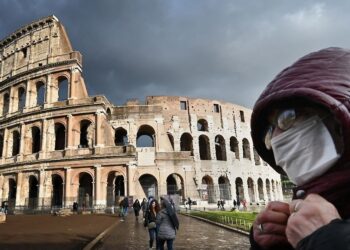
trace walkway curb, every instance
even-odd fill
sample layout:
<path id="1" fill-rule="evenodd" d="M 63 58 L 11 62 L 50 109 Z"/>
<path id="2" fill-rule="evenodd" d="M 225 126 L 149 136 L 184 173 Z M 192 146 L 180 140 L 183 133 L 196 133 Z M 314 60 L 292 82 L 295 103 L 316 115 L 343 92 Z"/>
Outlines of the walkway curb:
<path id="1" fill-rule="evenodd" d="M 208 223 L 211 224 L 224 228 L 231 231 L 239 233 L 245 236 L 249 237 L 249 232 L 248 232 L 235 228 L 219 223 L 206 219 L 201 217 L 195 216 L 189 214 L 183 213 L 180 214 L 182 215 L 194 218 L 198 220 L 200 220 Z"/>
<path id="2" fill-rule="evenodd" d="M 109 227 L 101 233 L 93 240 L 84 247 L 83 250 L 92 250 L 95 246 L 98 243 L 105 237 L 110 233 L 110 231 L 114 229 L 114 227 L 115 227 L 119 224 L 117 220 L 116 222 Z"/>

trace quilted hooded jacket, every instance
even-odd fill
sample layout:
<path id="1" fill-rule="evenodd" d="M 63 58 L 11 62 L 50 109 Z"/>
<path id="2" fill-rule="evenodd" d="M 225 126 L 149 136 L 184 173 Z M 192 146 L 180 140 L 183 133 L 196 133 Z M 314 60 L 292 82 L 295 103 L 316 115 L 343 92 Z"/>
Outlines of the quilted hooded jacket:
<path id="1" fill-rule="evenodd" d="M 259 155 L 277 171 L 283 173 L 282 169 L 276 165 L 272 151 L 266 149 L 263 138 L 268 124 L 267 118 L 267 114 L 274 108 L 291 103 L 297 103 L 305 105 L 312 104 L 320 105 L 329 110 L 341 124 L 344 142 L 350 142 L 350 50 L 332 47 L 308 54 L 300 59 L 277 75 L 268 85 L 256 102 L 253 111 L 251 119 L 251 126 L 253 143 Z M 337 166 L 342 165 L 341 162 L 349 162 L 350 158 L 350 143 L 344 143 L 345 147 L 339 160 Z"/>
<path id="2" fill-rule="evenodd" d="M 297 249 L 316 249 L 320 250 L 327 249 L 350 249 L 350 166 L 350 50 L 332 47 L 311 53 L 303 57 L 277 75 L 268 85 L 256 102 L 252 112 L 251 123 L 252 137 L 255 148 L 261 157 L 277 171 L 283 173 L 282 169 L 276 165 L 272 150 L 265 148 L 264 137 L 268 123 L 267 116 L 273 109 L 287 105 L 314 105 L 321 106 L 329 111 L 337 121 L 341 128 L 343 143 L 343 148 L 340 159 L 333 167 L 321 176 L 300 187 L 294 189 L 294 198 L 298 198 L 297 191 L 302 189 L 304 194 L 316 193 L 322 196 L 334 205 L 343 219 L 334 221 L 320 228 L 299 242 Z M 254 240 L 251 232 L 250 238 L 252 249 L 261 249 Z M 270 249 L 294 249 L 290 246 L 281 247 L 276 246 Z"/>

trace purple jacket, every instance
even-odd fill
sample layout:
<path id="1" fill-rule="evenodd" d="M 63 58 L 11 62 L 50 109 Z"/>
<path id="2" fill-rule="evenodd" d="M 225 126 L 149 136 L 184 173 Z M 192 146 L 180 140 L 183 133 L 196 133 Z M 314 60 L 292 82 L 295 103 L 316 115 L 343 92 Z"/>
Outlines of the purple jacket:
<path id="1" fill-rule="evenodd" d="M 253 111 L 251 119 L 252 138 L 255 147 L 260 156 L 274 168 L 277 172 L 284 173 L 280 167 L 276 166 L 273 154 L 271 150 L 267 150 L 264 144 L 263 136 L 266 132 L 267 122 L 266 114 L 271 111 L 271 107 L 276 107 L 287 104 L 300 103 L 304 105 L 310 103 L 321 105 L 332 112 L 337 120 L 341 123 L 344 142 L 350 142 L 350 115 L 349 111 L 350 107 L 350 50 L 332 47 L 308 54 L 300 59 L 277 75 L 269 84 L 256 102 Z M 350 162 L 350 143 L 344 143 L 345 147 L 337 166 L 343 166 L 345 162 Z"/>

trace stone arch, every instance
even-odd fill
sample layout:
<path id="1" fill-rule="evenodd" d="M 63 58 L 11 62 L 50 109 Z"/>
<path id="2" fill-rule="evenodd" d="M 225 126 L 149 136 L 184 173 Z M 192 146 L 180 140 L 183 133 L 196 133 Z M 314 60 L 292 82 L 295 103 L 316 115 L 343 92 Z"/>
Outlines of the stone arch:
<path id="1" fill-rule="evenodd" d="M 55 128 L 55 150 L 64 150 L 66 145 L 66 130 L 65 126 L 61 123 L 58 122 L 54 124 Z"/>
<path id="2" fill-rule="evenodd" d="M 261 178 L 259 178 L 257 182 L 258 188 L 258 196 L 260 201 L 264 201 L 264 195 L 263 186 L 263 182 Z"/>
<path id="3" fill-rule="evenodd" d="M 3 131 L 0 131 L 0 158 L 3 157 L 3 153 L 4 143 L 4 138 Z"/>
<path id="4" fill-rule="evenodd" d="M 205 175 L 202 179 L 202 183 L 201 196 L 203 200 L 207 200 L 209 204 L 210 203 L 215 203 L 215 193 L 213 179 L 209 175 Z"/>
<path id="5" fill-rule="evenodd" d="M 243 153 L 243 158 L 246 158 L 250 160 L 251 159 L 250 152 L 250 146 L 249 142 L 245 137 L 242 141 Z"/>
<path id="6" fill-rule="evenodd" d="M 26 101 L 26 95 L 25 88 L 21 86 L 21 87 L 18 88 L 17 93 L 18 98 L 17 103 L 17 107 L 16 107 L 18 111 L 22 111 L 24 109 Z"/>
<path id="7" fill-rule="evenodd" d="M 254 183 L 253 179 L 249 177 L 247 180 L 248 192 L 249 197 L 251 202 L 255 202 L 255 198 Z"/>
<path id="8" fill-rule="evenodd" d="M 59 76 L 57 79 L 58 93 L 57 100 L 60 101 L 66 100 L 68 99 L 69 89 L 69 85 L 68 78 L 65 76 Z"/>
<path id="9" fill-rule="evenodd" d="M 91 120 L 84 119 L 80 121 L 80 134 L 79 147 L 82 148 L 88 148 L 93 146 L 94 131 Z"/>
<path id="10" fill-rule="evenodd" d="M 254 155 L 254 159 L 255 165 L 261 165 L 261 161 L 259 156 L 255 148 L 253 148 Z"/>
<path id="11" fill-rule="evenodd" d="M 230 182 L 228 178 L 229 177 L 221 176 L 218 179 L 219 189 L 220 195 L 220 199 L 227 200 L 231 200 L 231 187 Z"/>
<path id="12" fill-rule="evenodd" d="M 64 189 L 63 182 L 63 178 L 58 174 L 52 174 L 51 178 L 52 184 L 52 196 L 51 205 L 54 207 L 62 207 L 63 203 L 63 187 Z"/>
<path id="13" fill-rule="evenodd" d="M 28 208 L 33 209 L 37 208 L 38 204 L 38 200 L 39 184 L 37 177 L 33 175 L 30 175 L 28 179 L 28 200 L 27 202 Z"/>
<path id="14" fill-rule="evenodd" d="M 242 178 L 238 177 L 237 177 L 235 181 L 236 189 L 236 196 L 237 202 L 240 201 L 244 200 L 245 199 L 244 192 L 243 182 Z"/>
<path id="15" fill-rule="evenodd" d="M 111 118 L 112 113 L 110 108 L 107 108 L 106 112 L 109 118 Z"/>
<path id="16" fill-rule="evenodd" d="M 41 149 L 41 132 L 39 128 L 35 126 L 34 126 L 32 127 L 31 128 L 31 135 L 32 139 L 31 150 L 32 148 L 31 153 L 36 153 L 40 151 Z"/>
<path id="17" fill-rule="evenodd" d="M 123 129 L 125 128 L 120 127 L 115 130 L 115 145 L 118 146 L 124 146 L 128 145 L 128 137 L 127 130 Z"/>
<path id="18" fill-rule="evenodd" d="M 40 81 L 38 81 L 35 85 L 36 94 L 35 98 L 36 96 L 36 106 L 42 106 L 45 102 L 45 91 L 46 93 L 45 88 L 46 86 L 44 82 Z"/>
<path id="19" fill-rule="evenodd" d="M 125 196 L 125 186 L 124 175 L 121 173 L 117 171 L 112 171 L 108 173 L 107 180 L 107 189 L 106 193 L 107 197 L 106 198 L 108 207 L 115 206 L 119 206 L 119 203 L 120 197 Z"/>
<path id="20" fill-rule="evenodd" d="M 200 135 L 199 138 L 199 146 L 200 160 L 211 160 L 210 145 L 209 138 L 205 135 Z"/>
<path id="21" fill-rule="evenodd" d="M 139 177 L 139 182 L 144 192 L 144 194 L 146 197 L 153 196 L 153 197 L 158 198 L 158 184 L 157 180 L 153 175 L 149 174 L 143 174 L 143 175 Z"/>
<path id="22" fill-rule="evenodd" d="M 90 174 L 86 172 L 82 172 L 80 173 L 79 174 L 79 179 L 78 198 L 78 205 L 84 209 L 88 209 L 92 207 L 93 197 L 93 184 L 94 180 L 91 174 Z"/>
<path id="23" fill-rule="evenodd" d="M 181 197 L 181 201 L 185 199 L 184 186 L 184 182 L 182 176 L 176 173 L 169 174 L 166 180 L 167 186 L 167 194 L 170 195 L 178 195 Z"/>
<path id="24" fill-rule="evenodd" d="M 221 135 L 217 135 L 215 138 L 215 143 L 216 159 L 219 161 L 227 161 L 226 151 L 226 147 L 225 140 Z"/>
<path id="25" fill-rule="evenodd" d="M 10 95 L 7 91 L 5 94 L 4 92 L 3 99 L 3 110 L 2 115 L 5 115 L 9 113 L 10 101 Z"/>
<path id="26" fill-rule="evenodd" d="M 188 133 L 184 133 L 181 135 L 180 142 L 180 150 L 183 151 L 189 151 L 191 152 L 191 156 L 193 156 L 193 137 Z"/>
<path id="27" fill-rule="evenodd" d="M 9 178 L 8 181 L 8 190 L 7 197 L 9 209 L 13 209 L 15 207 L 16 201 L 16 192 L 17 184 L 14 178 Z"/>
<path id="28" fill-rule="evenodd" d="M 19 154 L 20 152 L 20 142 L 21 144 L 20 137 L 20 133 L 16 130 L 15 129 L 12 133 L 12 156 L 15 156 Z"/>
<path id="29" fill-rule="evenodd" d="M 241 158 L 239 156 L 239 150 L 238 139 L 237 141 L 236 137 L 232 136 L 231 138 L 230 136 L 230 151 L 234 153 L 235 158 L 237 159 Z"/>
<path id="30" fill-rule="evenodd" d="M 155 131 L 152 126 L 148 125 L 143 125 L 139 127 L 137 134 L 137 139 L 136 143 L 137 147 L 155 147 Z"/>
<path id="31" fill-rule="evenodd" d="M 204 119 L 199 119 L 197 122 L 197 130 L 200 131 L 206 132 L 210 131 L 208 129 L 208 122 Z"/>

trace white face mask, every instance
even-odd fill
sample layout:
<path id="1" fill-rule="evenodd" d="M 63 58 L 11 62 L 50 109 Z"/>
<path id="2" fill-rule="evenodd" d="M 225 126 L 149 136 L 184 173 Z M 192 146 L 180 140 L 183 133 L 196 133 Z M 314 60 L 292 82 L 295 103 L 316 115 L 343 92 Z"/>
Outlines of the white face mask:
<path id="1" fill-rule="evenodd" d="M 286 131 L 272 138 L 271 143 L 276 163 L 279 166 L 285 171 L 291 181 L 297 185 L 301 185 L 324 173 L 341 157 L 337 154 L 334 142 L 327 128 L 318 116 L 314 116 L 306 120 L 297 124 Z"/>

